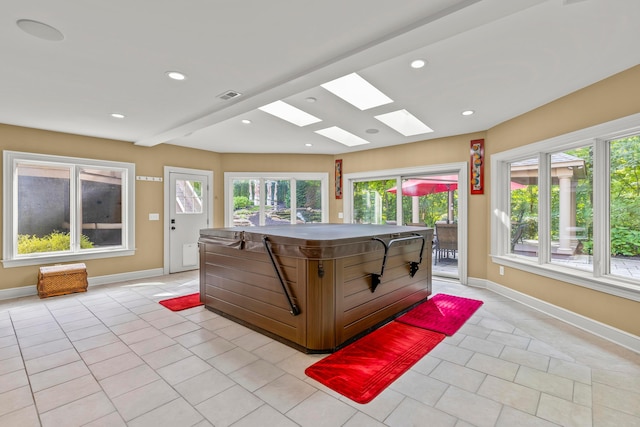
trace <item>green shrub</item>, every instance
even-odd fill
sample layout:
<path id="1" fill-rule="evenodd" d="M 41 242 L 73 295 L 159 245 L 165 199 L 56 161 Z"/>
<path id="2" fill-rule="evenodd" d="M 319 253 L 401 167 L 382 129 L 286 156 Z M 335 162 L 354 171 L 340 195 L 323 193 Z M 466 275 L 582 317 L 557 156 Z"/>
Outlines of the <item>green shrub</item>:
<path id="1" fill-rule="evenodd" d="M 234 202 L 234 210 L 239 210 L 237 209 L 248 207 L 250 203 L 250 201 L 248 197 L 242 196 L 236 196 L 233 198 Z"/>
<path id="2" fill-rule="evenodd" d="M 47 252 L 64 251 L 70 249 L 70 234 L 57 231 L 54 231 L 50 234 L 42 237 L 38 237 L 34 235 L 18 235 L 18 254 L 24 254 L 42 252 Z M 81 237 L 80 245 L 82 249 L 92 248 L 94 246 L 87 236 L 83 235 Z"/>

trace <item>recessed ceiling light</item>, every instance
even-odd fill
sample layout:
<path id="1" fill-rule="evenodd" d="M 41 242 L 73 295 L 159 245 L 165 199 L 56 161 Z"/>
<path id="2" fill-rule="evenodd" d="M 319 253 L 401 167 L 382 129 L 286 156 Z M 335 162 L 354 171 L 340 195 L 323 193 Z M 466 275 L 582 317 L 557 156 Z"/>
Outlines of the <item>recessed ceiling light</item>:
<path id="1" fill-rule="evenodd" d="M 27 19 L 21 19 L 15 22 L 18 27 L 28 34 L 43 40 L 52 41 L 60 41 L 64 39 L 64 35 L 57 29 L 51 26 L 38 21 L 31 20 Z"/>
<path id="2" fill-rule="evenodd" d="M 308 143 L 306 143 L 305 145 L 306 147 L 310 147 L 314 144 Z"/>
<path id="3" fill-rule="evenodd" d="M 432 132 L 434 131 L 406 110 L 404 109 L 392 112 L 375 116 L 375 118 L 386 124 L 388 126 L 405 136 L 412 136 Z"/>
<path id="4" fill-rule="evenodd" d="M 370 142 L 363 139 L 340 128 L 336 126 L 314 131 L 321 135 L 343 144 L 347 146 L 354 146 L 366 144 L 369 144 Z"/>
<path id="5" fill-rule="evenodd" d="M 461 113 L 464 116 L 469 116 L 474 114 L 476 112 L 473 110 L 466 110 Z"/>
<path id="6" fill-rule="evenodd" d="M 366 129 L 365 132 L 369 134 L 376 134 L 380 131 L 379 130 L 374 128 L 369 128 L 371 129 Z"/>
<path id="7" fill-rule="evenodd" d="M 120 113 L 113 113 L 112 112 L 111 117 L 119 119 L 121 119 L 125 118 L 125 115 L 124 115 Z"/>
<path id="8" fill-rule="evenodd" d="M 252 123 L 251 120 L 247 119 L 243 119 L 240 121 L 244 124 L 250 124 Z"/>
<path id="9" fill-rule="evenodd" d="M 424 67 L 426 65 L 426 61 L 425 61 L 421 59 L 416 59 L 411 62 L 410 65 L 412 68 L 417 69 Z"/>
<path id="10" fill-rule="evenodd" d="M 322 121 L 322 120 L 293 106 L 282 101 L 277 101 L 258 108 L 261 109 L 260 110 L 273 115 L 277 117 L 301 127 Z"/>
<path id="11" fill-rule="evenodd" d="M 393 102 L 394 101 L 356 73 L 352 73 L 321 85 L 320 86 L 353 105 L 361 110 L 365 110 Z"/>
<path id="12" fill-rule="evenodd" d="M 305 98 L 306 101 L 310 103 L 313 103 L 317 101 L 318 100 L 314 97 L 309 97 Z"/>
<path id="13" fill-rule="evenodd" d="M 180 72 L 176 71 L 167 71 L 166 74 L 170 79 L 181 81 L 186 79 L 186 75 Z"/>

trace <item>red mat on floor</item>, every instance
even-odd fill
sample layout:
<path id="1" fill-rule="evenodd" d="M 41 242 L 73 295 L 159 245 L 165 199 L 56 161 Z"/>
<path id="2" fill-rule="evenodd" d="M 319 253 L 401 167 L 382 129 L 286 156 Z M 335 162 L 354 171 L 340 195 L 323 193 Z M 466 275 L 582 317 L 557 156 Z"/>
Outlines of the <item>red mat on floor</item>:
<path id="1" fill-rule="evenodd" d="M 444 335 L 439 333 L 395 322 L 391 322 L 323 359 L 306 369 L 305 373 L 326 386 L 358 403 L 364 404 L 370 401 L 444 339 Z"/>
<path id="2" fill-rule="evenodd" d="M 199 306 L 204 304 L 200 301 L 200 293 L 195 293 L 179 297 L 159 301 L 160 304 L 173 311 L 179 311 Z"/>
<path id="3" fill-rule="evenodd" d="M 399 322 L 449 335 L 453 335 L 483 303 L 483 301 L 444 294 L 438 294 L 396 319 Z"/>

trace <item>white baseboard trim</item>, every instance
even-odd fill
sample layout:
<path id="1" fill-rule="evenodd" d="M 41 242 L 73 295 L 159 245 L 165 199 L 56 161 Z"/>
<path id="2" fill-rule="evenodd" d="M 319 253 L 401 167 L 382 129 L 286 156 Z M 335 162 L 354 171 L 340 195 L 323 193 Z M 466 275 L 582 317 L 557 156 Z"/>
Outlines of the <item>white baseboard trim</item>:
<path id="1" fill-rule="evenodd" d="M 88 283 L 89 287 L 97 286 L 114 283 L 134 280 L 138 280 L 146 278 L 161 276 L 163 275 L 163 268 L 156 268 L 158 269 L 153 269 L 138 271 L 109 275 L 93 277 L 88 277 Z M 37 295 L 37 285 L 29 285 L 27 286 L 5 289 L 0 290 L 0 300 L 4 300 Z"/>
<path id="2" fill-rule="evenodd" d="M 530 307 L 578 328 L 640 354 L 640 337 L 621 330 L 584 316 L 533 297 L 487 280 L 474 278 L 468 278 L 468 285 L 483 288 L 484 288 Z"/>

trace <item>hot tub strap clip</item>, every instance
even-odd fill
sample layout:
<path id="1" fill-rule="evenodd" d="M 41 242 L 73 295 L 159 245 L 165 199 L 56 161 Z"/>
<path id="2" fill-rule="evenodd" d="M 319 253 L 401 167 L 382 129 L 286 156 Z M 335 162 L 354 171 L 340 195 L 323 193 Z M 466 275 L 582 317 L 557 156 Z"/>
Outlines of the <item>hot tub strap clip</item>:
<path id="1" fill-rule="evenodd" d="M 395 243 L 399 242 L 418 239 L 422 239 L 422 244 L 418 261 L 413 261 L 409 263 L 409 276 L 413 278 L 419 269 L 419 266 L 422 260 L 425 242 L 424 236 L 413 232 L 411 236 L 391 239 L 388 244 L 383 240 L 377 237 L 373 237 L 374 240 L 382 243 L 385 249 L 381 269 L 379 274 L 371 273 L 372 280 L 371 287 L 371 292 L 374 292 L 381 281 L 386 263 L 389 248 Z"/>

